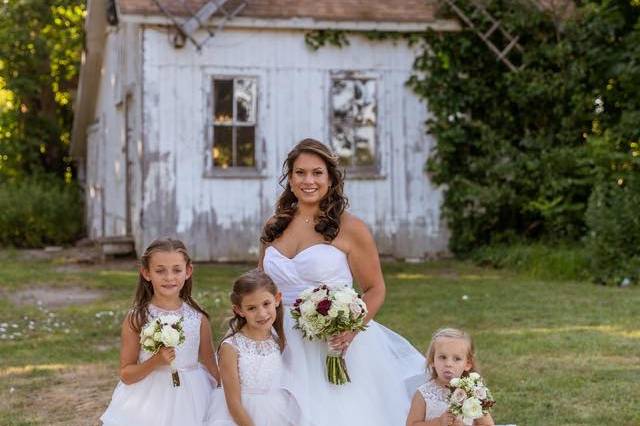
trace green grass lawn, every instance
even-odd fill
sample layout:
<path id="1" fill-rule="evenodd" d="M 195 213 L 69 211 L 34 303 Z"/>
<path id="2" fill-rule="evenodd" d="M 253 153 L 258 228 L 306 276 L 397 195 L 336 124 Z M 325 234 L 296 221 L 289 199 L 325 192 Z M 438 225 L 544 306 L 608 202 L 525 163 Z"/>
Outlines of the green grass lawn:
<path id="1" fill-rule="evenodd" d="M 637 403 L 640 392 L 640 289 L 635 287 L 623 289 L 597 286 L 584 282 L 530 278 L 526 273 L 481 268 L 459 261 L 439 261 L 421 264 L 385 263 L 384 270 L 388 289 L 386 303 L 376 319 L 407 338 L 423 352 L 433 331 L 443 326 L 463 327 L 475 337 L 481 370 L 498 402 L 493 413 L 497 423 L 515 423 L 519 425 L 640 425 L 640 415 Z M 41 259 L 33 253 L 0 251 L 0 425 L 94 425 L 108 402 L 117 377 L 119 327 L 124 313 L 128 308 L 137 278 L 135 260 L 121 261 L 100 265 L 78 265 L 62 255 Z M 210 312 L 216 338 L 221 333 L 223 320 L 228 315 L 227 289 L 234 277 L 249 267 L 245 265 L 195 265 L 195 297 Z M 37 289 L 79 295 L 90 291 L 102 295 L 92 302 L 55 307 L 48 302 L 42 304 L 28 303 L 23 292 Z"/>

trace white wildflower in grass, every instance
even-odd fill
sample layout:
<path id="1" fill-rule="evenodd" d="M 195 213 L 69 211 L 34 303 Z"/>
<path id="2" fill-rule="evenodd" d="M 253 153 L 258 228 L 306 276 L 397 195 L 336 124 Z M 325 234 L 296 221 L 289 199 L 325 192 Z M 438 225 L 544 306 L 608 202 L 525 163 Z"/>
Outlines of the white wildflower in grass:
<path id="1" fill-rule="evenodd" d="M 184 342 L 185 338 L 183 327 L 183 317 L 172 315 L 163 315 L 152 319 L 142 327 L 140 335 L 140 343 L 144 351 L 156 354 L 162 347 L 176 347 L 180 345 Z M 172 362 L 171 367 L 173 386 L 180 386 L 179 375 Z"/>
<path id="2" fill-rule="evenodd" d="M 489 410 L 495 403 L 490 391 L 485 385 L 480 375 L 475 372 L 471 372 L 467 377 L 456 378 L 452 379 L 449 384 L 449 388 L 451 392 L 449 396 L 449 406 L 448 411 L 457 416 L 462 416 L 464 425 L 471 425 L 475 419 L 479 418 L 489 413 Z"/>
<path id="3" fill-rule="evenodd" d="M 291 314 L 295 321 L 295 328 L 299 329 L 307 340 L 319 339 L 327 341 L 333 336 L 345 331 L 361 331 L 365 329 L 364 320 L 367 313 L 366 305 L 357 293 L 350 287 L 341 287 L 333 288 L 326 285 L 304 290 L 294 304 Z M 339 385 L 344 384 L 350 381 L 342 352 L 337 351 L 328 344 L 328 354 L 326 360 L 327 377 L 331 383 Z"/>

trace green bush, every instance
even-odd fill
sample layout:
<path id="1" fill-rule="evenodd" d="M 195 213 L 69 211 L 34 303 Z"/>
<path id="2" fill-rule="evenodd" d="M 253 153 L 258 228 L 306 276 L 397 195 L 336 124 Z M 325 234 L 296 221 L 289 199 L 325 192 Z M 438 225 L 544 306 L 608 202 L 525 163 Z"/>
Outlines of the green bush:
<path id="1" fill-rule="evenodd" d="M 599 282 L 605 284 L 629 284 L 640 281 L 640 178 L 636 175 L 620 181 L 605 182 L 598 184 L 594 190 L 590 199 L 586 217 L 590 230 L 590 234 L 587 241 L 591 259 L 590 269 L 593 277 Z"/>
<path id="2" fill-rule="evenodd" d="M 42 247 L 46 245 L 57 245 L 70 243 L 80 237 L 83 231 L 83 203 L 79 188 L 74 184 L 67 184 L 52 176 L 49 180 L 32 178 L 14 182 L 1 182 L 0 187 L 0 246 L 10 246 L 24 248 Z"/>
<path id="3" fill-rule="evenodd" d="M 525 240 L 532 241 L 561 242 L 580 241 L 587 233 L 585 214 L 592 189 L 606 175 L 598 173 L 591 143 L 608 130 L 617 145 L 606 145 L 607 153 L 628 149 L 629 143 L 639 141 L 640 41 L 640 2 L 624 0 L 591 1 L 579 2 L 575 13 L 560 23 L 531 4 L 490 0 L 483 3 L 487 10 L 501 22 L 501 26 L 520 37 L 523 53 L 511 52 L 508 58 L 524 68 L 514 73 L 500 62 L 477 35 L 467 28 L 455 33 L 426 32 L 409 86 L 428 103 L 432 115 L 426 123 L 437 142 L 427 167 L 435 183 L 446 185 L 443 210 L 452 234 L 449 247 L 456 253 L 464 253 L 484 245 Z M 457 5 L 471 13 L 471 0 L 461 0 Z M 507 42 L 499 39 L 497 30 L 492 40 L 502 48 Z"/>

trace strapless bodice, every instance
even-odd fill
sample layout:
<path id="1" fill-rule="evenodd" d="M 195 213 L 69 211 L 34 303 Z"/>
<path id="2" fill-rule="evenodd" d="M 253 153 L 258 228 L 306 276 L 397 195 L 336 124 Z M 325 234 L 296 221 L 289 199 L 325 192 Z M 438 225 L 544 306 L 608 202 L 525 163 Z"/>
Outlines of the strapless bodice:
<path id="1" fill-rule="evenodd" d="M 292 258 L 286 257 L 273 246 L 266 247 L 263 263 L 264 272 L 269 275 L 282 293 L 283 297 L 283 303 L 287 305 L 293 304 L 300 293 L 305 289 L 323 284 L 331 286 L 352 286 L 353 281 L 346 254 L 332 244 L 319 243 L 306 248 Z"/>

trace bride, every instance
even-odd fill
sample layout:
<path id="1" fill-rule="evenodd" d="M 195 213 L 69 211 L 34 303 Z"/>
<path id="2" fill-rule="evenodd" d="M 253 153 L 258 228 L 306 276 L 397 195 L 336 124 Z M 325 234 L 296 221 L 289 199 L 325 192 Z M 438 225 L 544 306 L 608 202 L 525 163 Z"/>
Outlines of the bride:
<path id="1" fill-rule="evenodd" d="M 302 290 L 322 284 L 351 286 L 355 280 L 368 307 L 367 328 L 364 332 L 346 332 L 331 338 L 332 347 L 343 351 L 351 382 L 339 387 L 328 382 L 325 371 L 326 343 L 304 340 L 299 330 L 294 330 L 292 316 L 285 312 L 286 347 L 283 356 L 285 371 L 282 384 L 295 397 L 302 415 L 301 426 L 395 426 L 404 424 L 412 393 L 425 378 L 425 359 L 407 340 L 372 320 L 385 301 L 385 287 L 376 246 L 371 233 L 361 220 L 345 211 L 348 202 L 343 193 L 343 176 L 338 167 L 337 159 L 325 145 L 312 139 L 305 139 L 294 147 L 285 161 L 280 182 L 285 188 L 278 200 L 275 213 L 265 224 L 261 238 L 262 243 L 260 265 L 278 286 L 283 295 L 283 301 L 287 312 Z"/>

